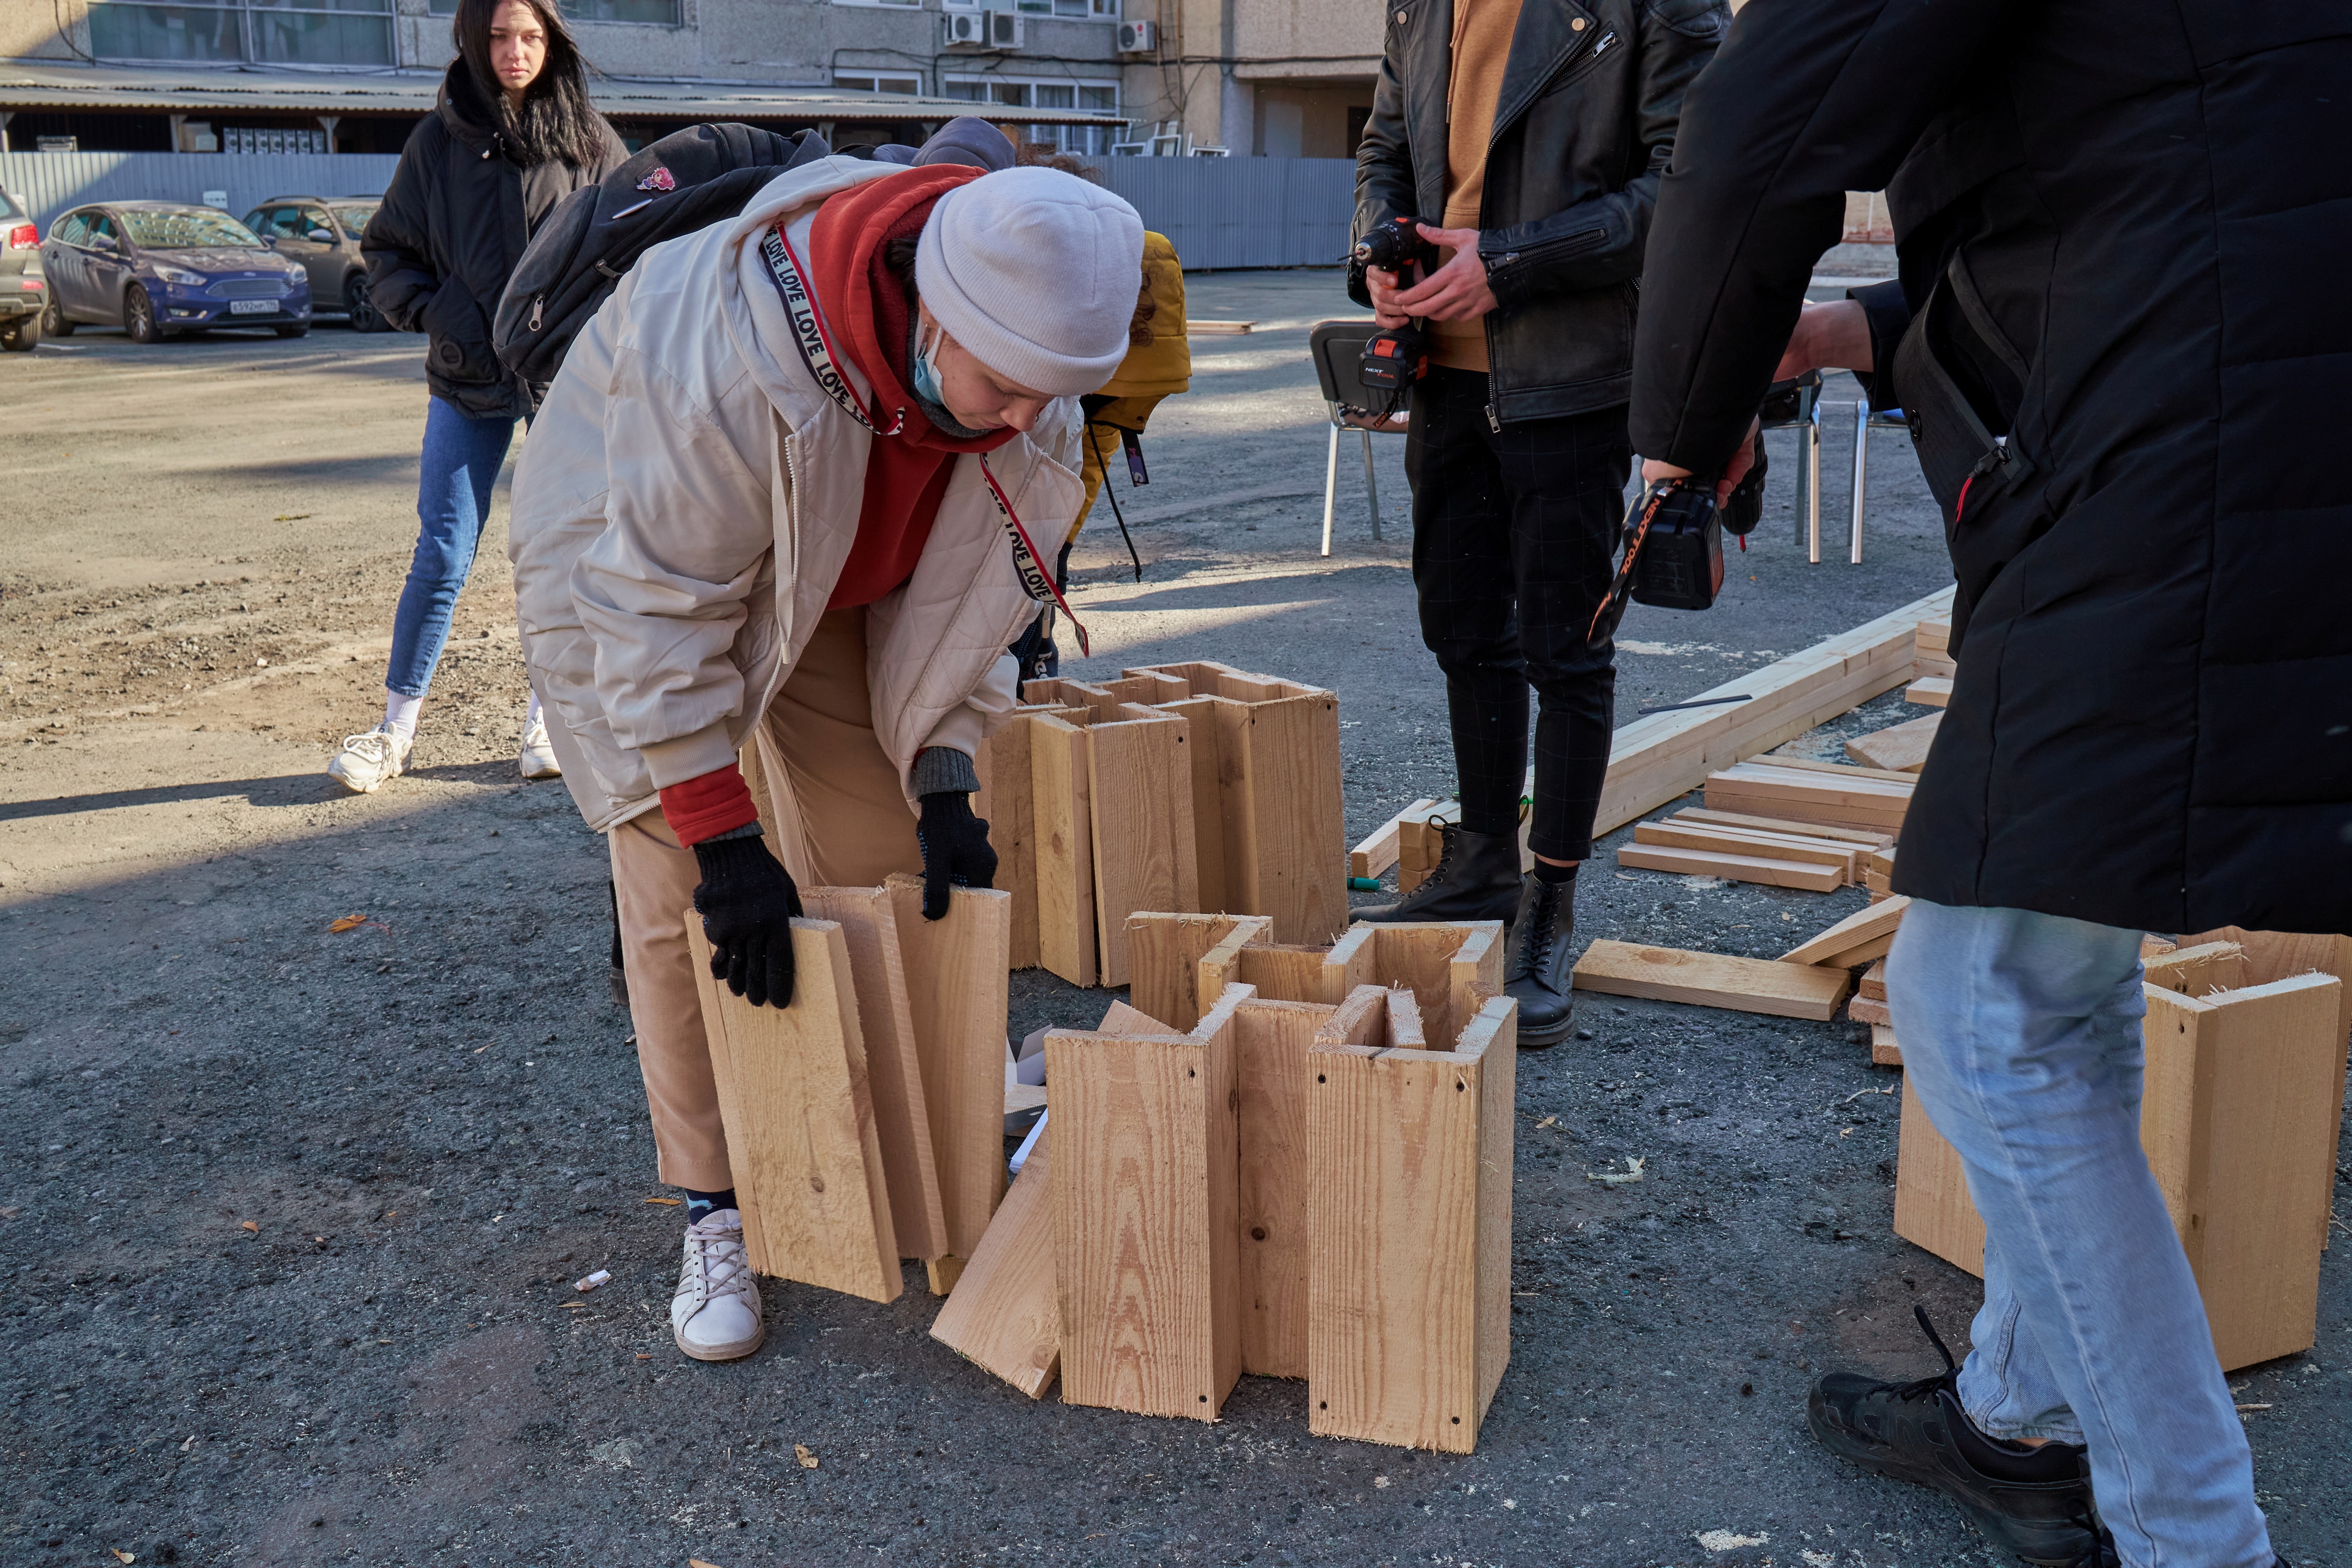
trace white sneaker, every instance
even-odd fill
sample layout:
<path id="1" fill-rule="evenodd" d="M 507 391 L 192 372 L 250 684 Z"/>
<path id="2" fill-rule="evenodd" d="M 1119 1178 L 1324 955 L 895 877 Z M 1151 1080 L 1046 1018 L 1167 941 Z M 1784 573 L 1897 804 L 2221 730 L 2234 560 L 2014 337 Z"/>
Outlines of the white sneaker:
<path id="1" fill-rule="evenodd" d="M 327 767 L 328 774 L 355 793 L 373 793 L 388 780 L 403 773 L 413 752 L 414 736 L 403 736 L 388 724 L 380 724 L 373 731 L 345 737 L 341 749 Z"/>
<path id="2" fill-rule="evenodd" d="M 533 718 L 522 734 L 519 756 L 519 765 L 521 775 L 527 781 L 554 779 L 562 777 L 560 764 L 550 742 L 543 716 Z"/>
<path id="3" fill-rule="evenodd" d="M 670 1312 L 675 1342 L 686 1355 L 700 1361 L 727 1361 L 749 1355 L 762 1343 L 765 1332 L 758 1288 L 744 1252 L 740 1212 L 732 1208 L 713 1211 L 686 1230 L 684 1261 Z"/>

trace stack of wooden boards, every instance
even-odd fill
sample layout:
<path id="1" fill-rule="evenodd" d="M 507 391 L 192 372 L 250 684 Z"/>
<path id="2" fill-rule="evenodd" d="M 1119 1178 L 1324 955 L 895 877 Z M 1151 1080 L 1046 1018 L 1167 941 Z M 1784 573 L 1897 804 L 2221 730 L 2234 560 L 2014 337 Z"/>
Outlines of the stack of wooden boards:
<path id="1" fill-rule="evenodd" d="M 1776 960 L 1761 960 L 1601 940 L 1591 943 L 1571 971 L 1576 990 L 1816 1020 L 1831 1019 L 1849 990 L 1852 970 L 1885 955 L 1909 900 L 1894 898 L 1865 907 Z"/>
<path id="2" fill-rule="evenodd" d="M 1150 912 L 1129 921 L 1139 1006 L 1114 1005 L 1100 1029 L 1048 1034 L 1049 1124 L 933 1331 L 934 1337 L 1035 1397 L 1059 1373 L 1066 1402 L 1211 1421 L 1240 1373 L 1307 1378 L 1311 1432 L 1450 1452 L 1470 1452 L 1507 1358 L 1516 1004 L 1502 995 L 1500 924 L 1359 926 L 1328 949 L 1272 943 L 1271 920 Z"/>
<path id="3" fill-rule="evenodd" d="M 2320 1255 L 2326 1244 L 2352 1011 L 2352 939 L 2226 930 L 2184 939 L 2180 947 L 2146 961 L 2142 1144 L 2199 1283 L 2221 1365 L 2230 1370 L 2307 1349 L 2315 1342 Z M 1897 1234 L 1971 1273 L 1983 1273 L 1984 1226 L 1970 1201 L 1958 1155 L 1936 1131 L 1907 1080 L 1904 1089 L 1894 1228 Z"/>
<path id="4" fill-rule="evenodd" d="M 1118 986 L 1129 981 L 1126 917 L 1139 910 L 1229 910 L 1269 916 L 1282 942 L 1331 941 L 1348 923 L 1337 702 L 1328 691 L 1204 661 L 1128 669 L 1117 681 L 1042 680 L 1026 683 L 1023 707 L 981 747 L 979 811 L 999 856 L 998 884 L 1011 893 L 1013 967 L 1043 966 L 1073 984 Z"/>
<path id="5" fill-rule="evenodd" d="M 1833 826 L 1787 818 L 1753 816 L 1709 807 L 1681 810 L 1668 819 L 1636 825 L 1633 843 L 1618 849 L 1618 864 L 1629 868 L 1698 875 L 1826 893 L 1877 877 L 1875 890 L 1883 892 L 1893 864 L 1894 834 L 1874 829 Z"/>
<path id="6" fill-rule="evenodd" d="M 901 1294 L 901 1258 L 924 1258 L 941 1294 L 987 1231 L 1004 1186 L 1003 1131 L 1010 895 L 957 888 L 945 920 L 924 921 L 920 879 L 896 875 L 881 889 L 804 889 L 806 918 L 792 922 L 796 992 L 789 1008 L 753 1007 L 711 978 L 699 916 L 685 914 L 750 1263 L 755 1271 L 887 1302 Z"/>

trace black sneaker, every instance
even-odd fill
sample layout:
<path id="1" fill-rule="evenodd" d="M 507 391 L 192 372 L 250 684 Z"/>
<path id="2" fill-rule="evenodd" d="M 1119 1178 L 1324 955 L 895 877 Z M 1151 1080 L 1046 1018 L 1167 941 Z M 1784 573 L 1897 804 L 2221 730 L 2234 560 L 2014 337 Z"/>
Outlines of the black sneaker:
<path id="1" fill-rule="evenodd" d="M 1809 1424 L 1815 1437 L 1833 1453 L 1879 1474 L 1935 1488 L 1966 1508 L 1988 1540 L 2031 1563 L 2053 1568 L 2087 1568 L 2115 1560 L 2097 1524 L 2084 1448 L 2052 1441 L 2034 1448 L 1991 1438 L 1974 1427 L 1954 1392 L 1958 1369 L 1922 1309 L 1914 1306 L 1919 1323 L 1946 1363 L 1943 1373 L 1909 1383 L 1884 1383 L 1849 1373 L 1829 1373 L 1817 1383 L 1809 1401 Z"/>
<path id="2" fill-rule="evenodd" d="M 1394 903 L 1351 910 L 1351 920 L 1379 923 L 1510 920 L 1518 903 L 1520 878 L 1518 847 L 1516 834 L 1493 835 L 1468 831 L 1454 824 L 1440 823 L 1442 847 L 1440 862 L 1411 893 Z"/>

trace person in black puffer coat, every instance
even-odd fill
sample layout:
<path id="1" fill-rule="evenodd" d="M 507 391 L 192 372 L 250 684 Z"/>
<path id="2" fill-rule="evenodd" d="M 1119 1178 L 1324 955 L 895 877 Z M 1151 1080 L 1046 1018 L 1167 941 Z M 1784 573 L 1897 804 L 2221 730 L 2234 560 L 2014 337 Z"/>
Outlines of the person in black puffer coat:
<path id="1" fill-rule="evenodd" d="M 2033 1562 L 2266 1568 L 2275 1560 L 2213 1330 L 2141 1142 L 2142 1075 L 2184 1068 L 2142 981 L 2142 931 L 2352 932 L 2352 519 L 2336 439 L 2352 329 L 2330 272 L 2352 244 L 2352 0 L 2271 5 L 1782 0 L 1746 9 L 1691 95 L 1655 219 L 1638 333 L 1632 427 L 1651 477 L 1716 471 L 1738 447 L 1774 375 L 1827 364 L 1866 372 L 1874 403 L 1906 413 L 1956 567 L 1954 690 L 1906 820 L 1893 889 L 1910 897 L 1885 976 L 1911 1089 L 1959 1157 L 1985 1227 L 1985 1298 L 1965 1364 L 1910 1384 L 1832 1373 L 1814 1388 L 1809 1416 L 1821 1442 L 1866 1468 L 1936 1486 L 1966 1505 L 1993 1542 Z M 1838 237 L 1845 192 L 1886 190 L 1902 279 L 1840 302 L 1802 306 L 1811 265 Z M 2280 1247 L 2318 1248 L 2331 1163 L 2312 1159 L 2313 1181 L 2273 1178 Z"/>
<path id="2" fill-rule="evenodd" d="M 407 768 L 420 707 L 449 629 L 517 419 L 530 417 L 543 389 L 514 378 L 493 352 L 491 328 L 499 299 L 537 225 L 564 195 L 595 183 L 627 158 L 627 149 L 588 100 L 583 58 L 555 9 L 544 0 L 461 0 L 451 27 L 457 52 L 446 75 L 435 112 L 412 133 L 383 202 L 362 237 L 372 302 L 397 330 L 429 333 L 426 364 L 429 402 L 419 489 L 420 537 L 394 617 L 384 720 L 374 730 L 347 738 L 327 772 L 352 791 L 368 794 Z M 534 695 L 520 743 L 520 768 L 527 779 L 559 773 Z"/>

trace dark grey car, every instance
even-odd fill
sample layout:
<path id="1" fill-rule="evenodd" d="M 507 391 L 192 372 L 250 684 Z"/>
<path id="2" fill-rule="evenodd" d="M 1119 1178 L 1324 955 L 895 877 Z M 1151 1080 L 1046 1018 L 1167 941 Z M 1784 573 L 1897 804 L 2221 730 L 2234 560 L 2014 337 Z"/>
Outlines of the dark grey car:
<path id="1" fill-rule="evenodd" d="M 341 316 L 356 331 L 370 332 L 390 331 L 390 326 L 367 296 L 365 268 L 360 251 L 360 237 L 382 199 L 374 196 L 326 198 L 306 195 L 285 195 L 268 199 L 246 216 L 245 224 L 278 254 L 303 266 L 309 276 L 315 316 L 324 320 Z"/>
<path id="2" fill-rule="evenodd" d="M 47 284 L 39 249 L 39 230 L 25 200 L 13 193 L 0 192 L 0 351 L 28 352 L 37 346 L 41 338 L 41 318 L 47 303 Z"/>

